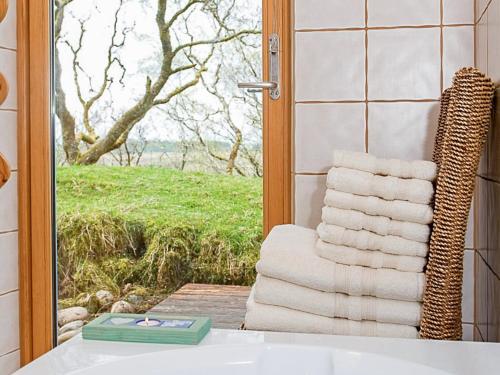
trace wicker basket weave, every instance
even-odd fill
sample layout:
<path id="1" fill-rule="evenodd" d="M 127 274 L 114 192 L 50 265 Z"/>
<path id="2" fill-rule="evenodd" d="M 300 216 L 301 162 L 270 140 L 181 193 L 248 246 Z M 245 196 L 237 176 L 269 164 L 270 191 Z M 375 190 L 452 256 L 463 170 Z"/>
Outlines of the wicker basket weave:
<path id="1" fill-rule="evenodd" d="M 440 118 L 433 157 L 439 168 L 436 186 L 434 217 L 428 264 L 426 270 L 427 285 L 424 297 L 422 318 L 420 334 L 422 338 L 437 339 L 460 340 L 462 336 L 461 310 L 463 261 L 467 223 L 481 151 L 486 140 L 491 118 L 494 89 L 492 81 L 474 68 L 464 68 L 456 73 L 452 87 L 443 93 Z"/>

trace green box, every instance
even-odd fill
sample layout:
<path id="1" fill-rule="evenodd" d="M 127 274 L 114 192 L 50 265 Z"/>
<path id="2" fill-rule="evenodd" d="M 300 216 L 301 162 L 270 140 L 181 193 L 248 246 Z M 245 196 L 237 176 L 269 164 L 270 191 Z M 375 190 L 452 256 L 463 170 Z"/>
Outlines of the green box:
<path id="1" fill-rule="evenodd" d="M 173 316 L 161 314 L 134 314 L 106 313 L 83 327 L 82 335 L 85 340 L 93 340 L 131 342 L 191 345 L 195 345 L 199 343 L 209 331 L 211 327 L 211 319 L 207 317 Z"/>

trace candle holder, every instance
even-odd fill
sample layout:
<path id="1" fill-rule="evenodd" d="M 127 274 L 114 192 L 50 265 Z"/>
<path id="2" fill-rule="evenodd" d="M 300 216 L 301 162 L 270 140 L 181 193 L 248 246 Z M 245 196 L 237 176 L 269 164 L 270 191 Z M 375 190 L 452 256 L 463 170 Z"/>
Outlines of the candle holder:
<path id="1" fill-rule="evenodd" d="M 198 344 L 209 331 L 211 327 L 211 319 L 206 317 L 198 317 L 172 316 L 160 314 L 124 314 L 108 313 L 102 315 L 84 327 L 82 334 L 84 339 L 89 340 L 117 341 L 150 343 L 174 344 L 191 345 Z"/>

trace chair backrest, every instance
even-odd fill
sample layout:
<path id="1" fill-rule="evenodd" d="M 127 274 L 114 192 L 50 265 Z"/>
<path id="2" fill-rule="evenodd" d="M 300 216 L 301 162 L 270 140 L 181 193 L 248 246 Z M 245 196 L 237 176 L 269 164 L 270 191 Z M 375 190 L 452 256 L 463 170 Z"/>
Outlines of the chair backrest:
<path id="1" fill-rule="evenodd" d="M 491 80 L 474 68 L 463 68 L 455 74 L 452 87 L 443 93 L 440 116 L 433 157 L 439 168 L 436 184 L 434 215 L 428 262 L 426 270 L 426 289 L 424 297 L 422 318 L 420 334 L 422 338 L 460 340 L 462 336 L 461 312 L 463 261 L 467 223 L 480 156 L 490 127 L 493 102 L 494 86 Z"/>

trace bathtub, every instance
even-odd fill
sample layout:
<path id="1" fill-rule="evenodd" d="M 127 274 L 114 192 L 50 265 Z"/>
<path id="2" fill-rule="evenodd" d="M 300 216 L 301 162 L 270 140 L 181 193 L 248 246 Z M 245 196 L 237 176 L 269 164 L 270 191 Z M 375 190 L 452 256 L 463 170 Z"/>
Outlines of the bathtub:
<path id="1" fill-rule="evenodd" d="M 284 375 L 409 374 L 443 375 L 448 374 L 500 374 L 500 344 L 465 342 L 452 342 L 375 338 L 225 330 L 213 329 L 200 345 L 194 347 L 171 345 L 121 343 L 86 341 L 78 336 L 53 350 L 17 372 L 16 375 L 52 374 L 57 375 L 106 375 L 110 374 L 131 375 L 196 375 Z"/>

